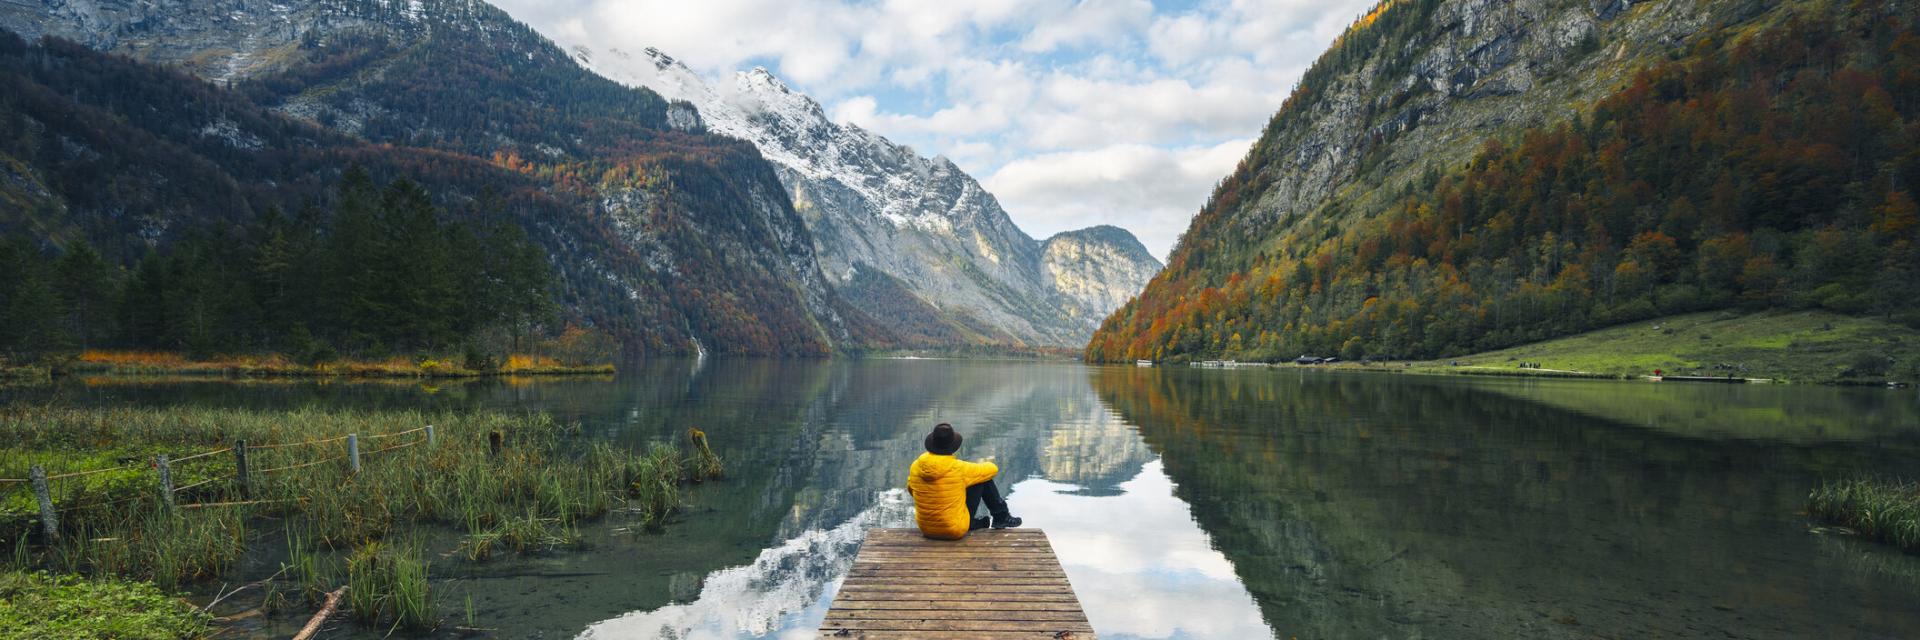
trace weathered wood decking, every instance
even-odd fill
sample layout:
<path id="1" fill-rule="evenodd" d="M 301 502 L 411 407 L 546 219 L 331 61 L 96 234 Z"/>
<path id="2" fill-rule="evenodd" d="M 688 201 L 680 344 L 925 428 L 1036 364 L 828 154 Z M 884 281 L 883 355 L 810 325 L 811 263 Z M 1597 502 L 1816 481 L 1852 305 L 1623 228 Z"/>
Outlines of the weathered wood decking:
<path id="1" fill-rule="evenodd" d="M 1036 529 L 977 530 L 961 541 L 926 540 L 916 529 L 871 529 L 822 626 L 821 635 L 826 638 L 998 639 L 1089 640 L 1096 637 L 1044 532 Z"/>

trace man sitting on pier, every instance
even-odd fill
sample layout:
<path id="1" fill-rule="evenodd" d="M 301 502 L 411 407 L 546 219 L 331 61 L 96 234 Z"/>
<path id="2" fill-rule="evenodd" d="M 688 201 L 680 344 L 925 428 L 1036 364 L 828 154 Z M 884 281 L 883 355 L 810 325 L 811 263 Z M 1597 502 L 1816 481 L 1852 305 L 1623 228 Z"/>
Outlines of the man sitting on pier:
<path id="1" fill-rule="evenodd" d="M 999 469 L 992 462 L 970 462 L 958 459 L 953 455 L 960 447 L 963 438 L 948 424 L 942 422 L 924 440 L 926 451 L 914 461 L 909 470 L 908 487 L 915 501 L 915 520 L 923 535 L 930 538 L 956 540 L 963 538 L 971 530 L 987 528 L 1002 529 L 1021 526 L 1021 519 L 1011 515 L 993 480 Z M 974 505 L 985 502 L 992 518 L 972 519 Z"/>

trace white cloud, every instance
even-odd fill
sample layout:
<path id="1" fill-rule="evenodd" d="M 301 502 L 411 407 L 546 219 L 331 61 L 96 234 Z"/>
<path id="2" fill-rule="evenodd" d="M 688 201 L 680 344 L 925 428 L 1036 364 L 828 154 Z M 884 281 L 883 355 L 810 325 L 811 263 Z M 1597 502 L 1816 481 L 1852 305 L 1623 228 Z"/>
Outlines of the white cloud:
<path id="1" fill-rule="evenodd" d="M 1117 45 L 1129 37 L 1152 18 L 1153 6 L 1145 0 L 1079 0 L 1081 1 L 1042 20 L 1019 41 L 1021 50 L 1034 53 L 1045 53 L 1058 48 L 1100 44 Z"/>
<path id="2" fill-rule="evenodd" d="M 1375 0 L 1206 0 L 1189 9 L 1160 9 L 1145 0 L 982 0 L 976 1 L 846 0 L 497 0 L 510 12 L 556 39 L 601 50 L 658 47 L 712 78 L 760 63 L 827 106 L 836 120 L 853 123 L 932 155 L 946 155 L 986 184 L 1027 231 L 1036 236 L 1087 224 L 1117 224 L 1131 230 L 1162 258 L 1207 196 L 1265 124 L 1309 63 Z"/>
<path id="3" fill-rule="evenodd" d="M 1097 149 L 1049 153 L 1024 157 L 1007 162 L 983 182 L 1019 224 L 1038 237 L 1095 224 L 1114 224 L 1133 231 L 1150 250 L 1163 258 L 1214 185 L 1229 172 L 1252 145 L 1253 138 L 1243 138 L 1210 145 L 1176 148 L 1126 143 Z"/>
<path id="4" fill-rule="evenodd" d="M 1148 46 L 1153 55 L 1174 66 L 1185 65 L 1193 61 L 1222 53 L 1225 45 L 1224 33 L 1225 25 L 1209 20 L 1199 14 L 1186 14 L 1177 16 L 1164 17 L 1155 21 L 1148 30 Z"/>

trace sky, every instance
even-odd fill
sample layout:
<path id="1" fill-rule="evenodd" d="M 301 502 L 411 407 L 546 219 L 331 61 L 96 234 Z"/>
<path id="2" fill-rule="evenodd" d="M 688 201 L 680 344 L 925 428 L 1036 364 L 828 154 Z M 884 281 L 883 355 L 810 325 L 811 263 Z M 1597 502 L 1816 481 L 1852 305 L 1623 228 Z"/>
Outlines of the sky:
<path id="1" fill-rule="evenodd" d="M 1375 0 L 866 0 L 494 0 L 496 4 L 558 42 L 634 52 L 655 46 L 713 81 L 759 65 L 820 102 L 833 119 L 872 130 L 928 156 L 944 155 L 981 182 L 1021 227 L 1036 238 L 1100 223 L 1129 229 L 1157 256 L 1164 260 L 1211 190 L 1238 162 L 1311 62 Z"/>

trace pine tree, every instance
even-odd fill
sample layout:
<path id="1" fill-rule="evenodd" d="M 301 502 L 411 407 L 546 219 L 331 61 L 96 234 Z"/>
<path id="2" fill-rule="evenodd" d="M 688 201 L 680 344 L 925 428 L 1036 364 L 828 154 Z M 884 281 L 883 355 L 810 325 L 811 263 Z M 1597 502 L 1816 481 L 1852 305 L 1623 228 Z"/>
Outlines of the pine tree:
<path id="1" fill-rule="evenodd" d="M 86 349 L 110 340 L 113 329 L 112 300 L 114 292 L 112 267 L 88 244 L 83 241 L 73 243 L 56 263 L 54 269 L 65 314 L 65 332 L 75 340 L 79 348 Z"/>
<path id="2" fill-rule="evenodd" d="M 32 357 L 65 346 L 67 337 L 61 326 L 62 311 L 59 297 L 54 291 L 49 272 L 49 266 L 39 251 L 22 240 L 0 243 L 0 273 L 8 274 L 0 279 L 0 350 L 22 357 Z"/>

